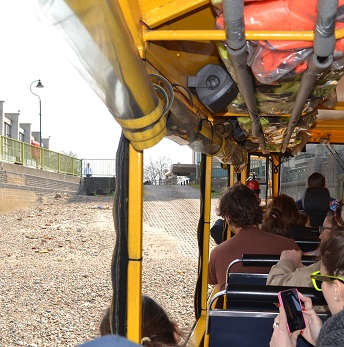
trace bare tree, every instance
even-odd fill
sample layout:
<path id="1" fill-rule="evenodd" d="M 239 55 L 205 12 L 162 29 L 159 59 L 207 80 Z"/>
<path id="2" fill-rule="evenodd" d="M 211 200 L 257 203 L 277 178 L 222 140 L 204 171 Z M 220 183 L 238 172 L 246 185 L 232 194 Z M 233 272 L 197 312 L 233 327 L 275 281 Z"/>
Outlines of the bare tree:
<path id="1" fill-rule="evenodd" d="M 78 154 L 71 151 L 67 152 L 62 150 L 60 153 L 68 156 L 77 158 L 78 156 Z"/>
<path id="2" fill-rule="evenodd" d="M 156 184 L 161 185 L 165 176 L 165 173 L 169 171 L 172 161 L 170 157 L 168 156 L 160 156 L 158 159 L 153 162 L 150 156 L 149 161 L 148 163 L 144 165 L 144 181 L 148 181 L 152 184 Z"/>

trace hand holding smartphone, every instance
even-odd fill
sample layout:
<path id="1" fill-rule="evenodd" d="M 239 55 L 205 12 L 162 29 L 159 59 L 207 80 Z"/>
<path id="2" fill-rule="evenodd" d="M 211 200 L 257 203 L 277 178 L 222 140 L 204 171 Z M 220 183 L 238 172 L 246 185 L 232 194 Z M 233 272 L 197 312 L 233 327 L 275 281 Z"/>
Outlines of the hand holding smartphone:
<path id="1" fill-rule="evenodd" d="M 292 288 L 278 293 L 278 297 L 280 305 L 283 305 L 286 313 L 288 325 L 288 331 L 291 332 L 298 330 L 303 330 L 306 326 L 302 311 L 302 308 L 298 292 L 296 288 Z"/>

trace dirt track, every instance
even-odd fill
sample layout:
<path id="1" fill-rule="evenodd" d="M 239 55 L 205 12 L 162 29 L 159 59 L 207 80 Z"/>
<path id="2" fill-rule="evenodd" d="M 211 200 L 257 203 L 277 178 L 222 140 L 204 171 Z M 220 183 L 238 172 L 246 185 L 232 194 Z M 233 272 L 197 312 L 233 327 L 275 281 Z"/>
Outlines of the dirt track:
<path id="1" fill-rule="evenodd" d="M 111 297 L 110 266 L 114 243 L 114 231 L 112 215 L 112 197 L 63 196 L 59 198 L 47 196 L 44 204 L 34 208 L 19 210 L 1 216 L 0 227 L 0 347 L 21 346 L 75 346 L 98 335 L 98 325 Z M 150 295 L 165 307 L 182 328 L 189 329 L 193 323 L 193 296 L 197 270 L 197 255 L 196 232 L 199 214 L 199 193 L 196 189 L 186 186 L 145 186 L 144 207 L 143 292 Z M 216 217 L 213 212 L 213 221 Z"/>

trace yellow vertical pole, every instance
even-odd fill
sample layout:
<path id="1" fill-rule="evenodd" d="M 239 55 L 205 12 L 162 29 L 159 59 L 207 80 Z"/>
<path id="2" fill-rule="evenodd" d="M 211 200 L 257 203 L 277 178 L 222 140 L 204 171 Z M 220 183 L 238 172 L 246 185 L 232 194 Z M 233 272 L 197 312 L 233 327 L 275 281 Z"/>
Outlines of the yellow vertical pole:
<path id="1" fill-rule="evenodd" d="M 280 157 L 276 155 L 272 155 L 271 158 L 272 166 L 271 171 L 272 169 L 272 176 L 271 174 L 272 180 L 272 192 L 273 196 L 275 196 L 279 194 L 280 186 Z"/>
<path id="2" fill-rule="evenodd" d="M 206 156 L 205 179 L 204 211 L 204 227 L 203 248 L 202 261 L 203 259 L 202 288 L 202 295 L 201 299 L 202 315 L 201 319 L 205 319 L 207 311 L 207 298 L 208 290 L 207 292 L 208 284 L 208 272 L 209 250 L 210 228 L 210 219 L 211 201 L 212 179 L 212 156 Z M 204 342 L 204 347 L 209 347 L 209 336 L 205 335 Z"/>
<path id="3" fill-rule="evenodd" d="M 232 165 L 230 165 L 230 170 L 229 185 L 230 187 L 234 185 L 234 175 L 235 177 L 234 166 Z"/>
<path id="4" fill-rule="evenodd" d="M 248 169 L 250 169 L 246 166 L 244 170 L 241 173 L 241 183 L 246 185 L 246 181 L 248 177 Z"/>
<path id="5" fill-rule="evenodd" d="M 127 315 L 127 338 L 133 342 L 140 343 L 141 339 L 142 315 L 142 251 L 143 229 L 143 152 L 135 150 L 130 143 L 129 148 L 129 170 L 128 215 L 128 252 L 129 256 L 128 273 L 128 285 L 127 300 L 128 304 Z"/>
<path id="6" fill-rule="evenodd" d="M 208 266 L 209 252 L 210 218 L 211 201 L 212 179 L 212 156 L 206 156 L 205 181 L 204 211 L 204 230 L 203 247 L 203 251 L 202 258 L 204 263 L 203 266 L 204 270 L 202 276 L 202 297 L 201 301 L 202 313 L 206 314 L 207 306 L 207 298 L 208 276 Z"/>

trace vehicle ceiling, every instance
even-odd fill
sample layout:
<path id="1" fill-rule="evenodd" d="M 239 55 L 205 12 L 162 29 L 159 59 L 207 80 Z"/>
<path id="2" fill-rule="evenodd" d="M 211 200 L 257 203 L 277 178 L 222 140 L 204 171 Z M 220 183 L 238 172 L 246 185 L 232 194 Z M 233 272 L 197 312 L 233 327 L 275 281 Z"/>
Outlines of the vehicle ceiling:
<path id="1" fill-rule="evenodd" d="M 79 60 L 84 77 L 100 97 L 121 126 L 124 134 L 137 150 L 149 148 L 165 137 L 199 152 L 217 157 L 221 162 L 235 165 L 237 173 L 245 167 L 248 153 L 281 155 L 299 153 L 307 142 L 344 143 L 344 82 L 340 79 L 344 74 L 344 21 L 338 21 L 336 3 L 332 7 L 329 37 L 322 41 L 326 35 L 319 38 L 318 32 L 327 30 L 314 30 L 316 19 L 316 9 L 330 6 L 327 1 L 305 0 L 301 2 L 297 0 L 273 1 L 261 1 L 225 0 L 227 11 L 221 9 L 222 0 L 149 0 L 87 1 L 63 0 L 64 7 L 53 2 L 48 10 L 52 13 L 53 23 L 62 28 L 68 37 L 67 41 Z M 291 31 L 284 29 L 275 30 L 274 26 L 268 30 L 264 25 L 271 25 L 274 16 L 264 10 L 261 18 L 267 17 L 267 22 L 256 25 L 256 8 L 250 6 L 255 4 L 270 5 L 272 9 L 290 2 L 308 19 L 308 9 L 304 1 L 311 5 L 310 10 L 313 14 L 307 28 L 298 29 L 299 21 L 295 21 L 296 28 Z M 314 52 L 331 38 L 333 48 L 322 55 Z M 228 20 L 233 14 L 245 20 L 245 24 L 237 25 L 238 20 Z M 275 56 L 275 52 L 292 57 L 286 62 Z M 277 48 L 290 43 L 296 45 L 296 49 Z M 259 70 L 260 64 L 264 67 L 272 65 L 272 70 Z M 226 80 L 225 89 L 218 88 L 222 79 Z M 289 20 L 279 20 L 278 25 L 289 24 Z M 339 4 L 344 12 L 344 0 L 338 0 Z M 285 74 L 279 73 L 285 66 L 289 68 Z M 201 96 L 204 90 L 211 93 Z M 243 15 L 237 10 L 243 7 Z M 273 80 L 271 71 L 277 75 Z M 230 27 L 234 21 L 237 27 Z M 245 32 L 238 30 L 245 27 Z"/>
<path id="2" fill-rule="evenodd" d="M 144 58 L 153 66 L 147 65 L 147 69 L 156 70 L 167 78 L 171 83 L 179 84 L 187 88 L 187 76 L 194 76 L 205 64 L 221 64 L 221 60 L 214 43 L 207 41 L 189 40 L 177 41 L 171 40 L 165 41 L 146 41 Z M 216 15 L 213 7 L 209 1 L 166 1 L 168 0 L 152 1 L 143 0 L 138 2 L 142 13 L 142 21 L 148 31 L 175 30 L 193 30 L 195 31 L 214 30 L 215 16 Z M 328 139 L 333 143 L 340 143 L 344 141 L 344 115 L 343 111 L 344 99 L 344 83 L 342 80 L 338 85 L 337 89 L 338 105 L 328 110 L 324 107 L 320 107 L 315 123 L 307 132 L 311 135 L 307 142 L 318 142 L 322 139 Z M 231 112 L 226 112 L 214 114 L 208 111 L 207 108 L 196 100 L 196 104 L 208 118 L 214 120 L 235 115 Z M 120 2 L 123 7 L 125 1 Z"/>

